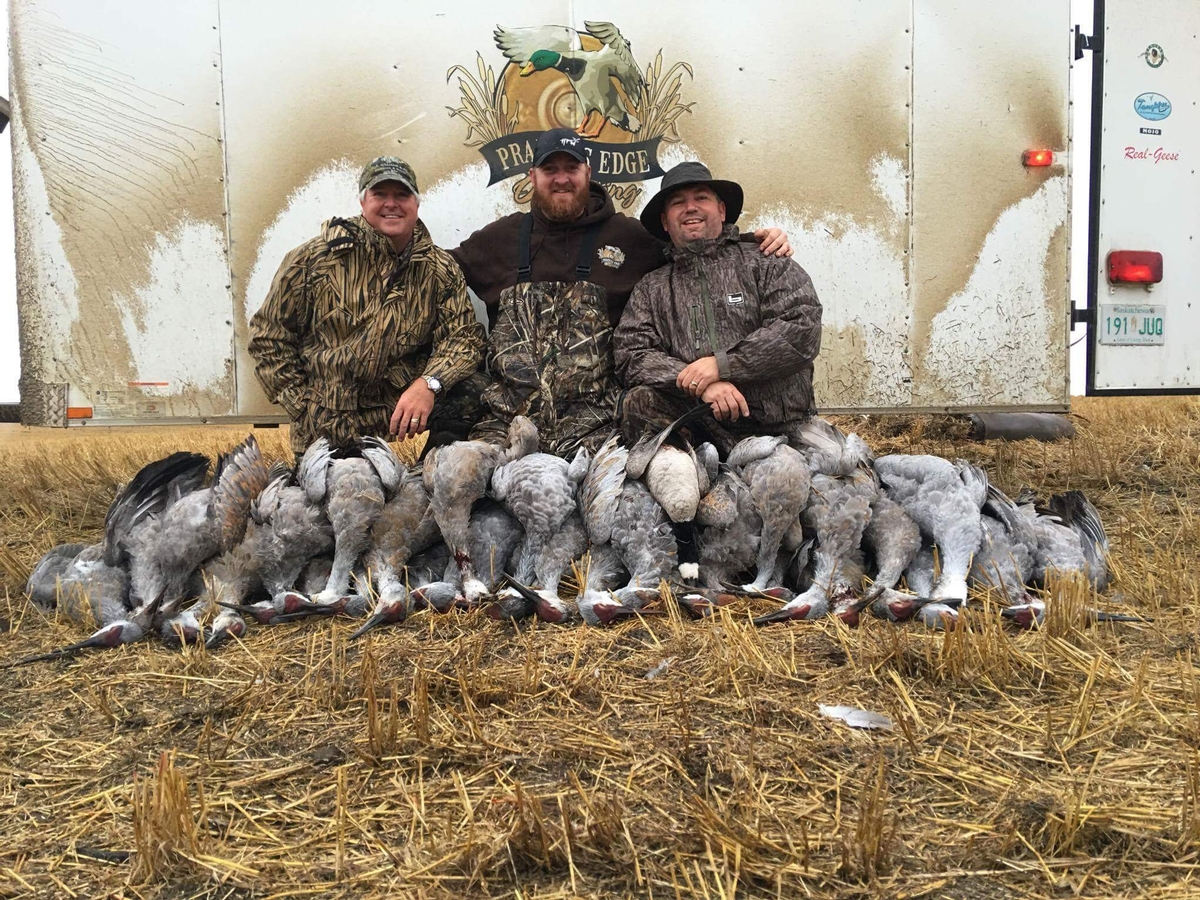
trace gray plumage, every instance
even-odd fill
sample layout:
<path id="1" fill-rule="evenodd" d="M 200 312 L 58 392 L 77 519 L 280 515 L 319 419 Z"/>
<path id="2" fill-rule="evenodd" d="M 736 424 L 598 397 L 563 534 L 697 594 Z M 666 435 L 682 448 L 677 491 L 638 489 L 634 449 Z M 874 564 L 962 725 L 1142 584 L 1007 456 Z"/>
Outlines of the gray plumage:
<path id="1" fill-rule="evenodd" d="M 808 501 L 811 483 L 811 472 L 801 453 L 789 446 L 784 437 L 751 437 L 739 442 L 732 450 L 725 465 L 746 485 L 750 501 L 761 522 L 761 528 L 756 559 L 757 574 L 753 582 L 742 586 L 745 591 L 761 591 L 767 588 L 775 574 L 778 555 L 786 533 L 795 525 Z"/>
<path id="2" fill-rule="evenodd" d="M 468 543 L 467 552 L 472 562 L 473 576 L 482 587 L 476 599 L 496 590 L 518 551 L 524 537 L 520 523 L 498 503 L 489 498 L 478 503 L 469 518 L 466 530 Z M 433 579 L 412 590 L 413 602 L 419 606 L 429 606 L 440 612 L 446 612 L 457 604 L 474 603 L 466 598 L 458 562 L 446 541 L 444 550 L 438 550 L 436 556 L 443 560 L 443 570 Z M 421 564 L 437 568 L 431 557 Z"/>
<path id="3" fill-rule="evenodd" d="M 321 506 L 310 503 L 305 485 L 289 484 L 277 480 L 274 490 L 265 491 L 251 511 L 260 529 L 266 531 L 257 554 L 260 580 L 264 589 L 273 596 L 296 587 L 303 573 L 316 558 L 326 556 L 334 551 L 333 527 Z"/>
<path id="4" fill-rule="evenodd" d="M 506 462 L 511 462 L 537 450 L 537 429 L 530 420 L 517 415 L 509 426 L 507 446 L 503 447 L 484 441 L 462 441 L 432 450 L 424 460 L 423 477 L 425 486 L 430 495 L 431 509 L 443 538 L 453 553 L 465 599 L 474 603 L 487 592 L 488 588 L 480 579 L 471 555 L 470 540 L 472 506 L 485 495 L 496 467 Z"/>
<path id="5" fill-rule="evenodd" d="M 713 590 L 722 590 L 738 576 L 753 567 L 758 557 L 762 521 L 754 507 L 747 484 L 727 469 L 719 474 L 714 485 L 701 501 L 697 512 L 698 536 L 701 577 L 707 587 Z"/>
<path id="6" fill-rule="evenodd" d="M 130 618 L 136 611 L 129 595 L 130 578 L 126 568 L 130 546 L 138 545 L 147 531 L 158 528 L 157 519 L 171 502 L 189 493 L 203 483 L 209 460 L 201 454 L 178 452 L 144 466 L 117 494 L 106 513 L 104 539 L 94 545 L 64 545 L 52 550 L 35 566 L 27 586 L 31 599 L 46 607 L 58 605 L 65 616 L 76 623 L 106 626 Z M 143 611 L 142 631 L 150 627 L 149 616 Z M 78 547 L 73 557 L 66 559 L 68 551 Z M 128 638 L 136 629 L 132 627 L 124 631 Z"/>
<path id="7" fill-rule="evenodd" d="M 863 536 L 871 518 L 871 505 L 876 495 L 874 488 L 868 479 L 836 478 L 825 475 L 814 475 L 812 481 L 812 497 L 801 518 L 804 525 L 815 533 L 816 545 L 813 554 L 815 568 L 812 587 L 834 598 L 844 594 L 855 594 L 860 591 L 863 566 L 861 548 Z"/>
<path id="8" fill-rule="evenodd" d="M 936 562 L 933 547 L 923 546 L 905 571 L 905 577 L 909 590 L 918 597 L 929 598 L 933 595 L 936 578 Z M 962 601 L 949 600 L 945 602 L 931 602 L 923 605 L 915 611 L 918 619 L 929 628 L 941 630 L 952 624 L 957 618 L 957 610 Z"/>
<path id="9" fill-rule="evenodd" d="M 985 588 L 1000 592 L 1009 603 L 1022 604 L 1031 601 L 1025 586 L 1034 579 L 1038 541 L 1032 511 L 1027 516 L 1006 494 L 989 483 L 981 517 L 982 538 L 971 569 L 971 579 Z"/>
<path id="10" fill-rule="evenodd" d="M 780 610 L 753 620 L 760 625 L 797 619 L 814 619 L 828 614 L 832 606 L 852 601 L 860 591 L 863 574 L 862 538 L 871 516 L 871 504 L 877 493 L 872 480 L 866 477 L 839 478 L 817 473 L 812 478 L 810 500 L 801 517 L 804 527 L 815 533 L 816 543 L 813 558 L 815 568 L 812 583 L 806 591 L 790 600 Z"/>
<path id="11" fill-rule="evenodd" d="M 644 484 L 628 475 L 626 470 L 628 454 L 614 436 L 598 449 L 579 491 L 579 503 L 594 559 L 601 558 L 603 568 L 609 568 L 604 548 L 611 547 L 618 564 L 630 574 L 626 588 L 650 588 L 656 591 L 661 581 L 670 578 L 676 564 L 677 546 L 667 515 Z"/>
<path id="12" fill-rule="evenodd" d="M 936 578 L 935 565 L 935 556 L 932 548 L 928 546 L 923 546 L 916 555 L 905 570 L 904 577 L 909 591 L 919 596 L 928 597 L 932 594 Z"/>
<path id="13" fill-rule="evenodd" d="M 533 569 L 543 590 L 557 598 L 558 581 L 555 575 L 565 571 L 573 557 L 586 551 L 586 540 L 578 513 L 577 491 L 587 472 L 590 460 L 582 448 L 571 463 L 550 454 L 533 453 L 497 467 L 492 478 L 492 493 L 524 528 L 525 537 L 517 567 L 523 573 Z M 567 528 L 568 519 L 573 516 L 577 521 Z"/>
<path id="14" fill-rule="evenodd" d="M 1074 531 L 1079 540 L 1085 563 L 1084 570 L 1097 590 L 1104 590 L 1110 584 L 1110 575 L 1107 561 L 1109 542 L 1097 509 L 1080 491 L 1072 490 L 1064 493 L 1052 495 L 1048 503 L 1049 512 L 1058 518 L 1063 525 Z"/>
<path id="15" fill-rule="evenodd" d="M 344 457 L 330 452 L 327 439 L 321 438 L 308 448 L 300 465 L 300 476 L 310 503 L 323 503 L 334 537 L 334 563 L 326 586 L 312 598 L 315 604 L 328 605 L 337 603 L 347 596 L 351 575 L 358 561 L 371 545 L 371 529 L 387 501 L 399 486 L 402 468 L 388 444 L 378 438 L 361 438 L 358 444 L 359 456 Z"/>
<path id="16" fill-rule="evenodd" d="M 1078 534 L 1072 529 L 1064 525 L 1054 517 L 1037 514 L 1032 506 L 1020 506 L 1020 510 L 1030 523 L 1037 541 L 1034 557 L 1032 583 L 1038 586 L 1044 585 L 1047 572 L 1053 570 L 1062 574 L 1087 573 L 1087 561 Z"/>
<path id="17" fill-rule="evenodd" d="M 815 416 L 801 427 L 798 436 L 811 471 L 831 476 L 847 476 L 857 469 L 869 466 L 874 458 L 871 448 L 856 434 L 846 435 L 826 420 Z"/>
<path id="18" fill-rule="evenodd" d="M 919 527 L 925 540 L 935 543 L 939 550 L 941 573 L 932 595 L 936 599 L 965 600 L 967 595 L 967 576 L 971 566 L 971 560 L 981 541 L 980 505 L 974 490 L 965 485 L 954 464 L 935 456 L 890 455 L 876 459 L 874 468 L 890 497 L 901 505 Z"/>
<path id="19" fill-rule="evenodd" d="M 55 546 L 42 557 L 32 570 L 26 584 L 26 594 L 34 604 L 45 610 L 53 609 L 57 605 L 58 587 L 59 579 L 66 576 L 79 556 L 89 545 L 81 543 L 72 543 Z M 95 544 L 91 553 L 103 555 L 103 544 Z"/>
<path id="20" fill-rule="evenodd" d="M 359 636 L 375 624 L 402 621 L 412 609 L 405 569 L 413 555 L 429 548 L 439 539 L 437 524 L 430 509 L 430 499 L 420 474 L 413 474 L 403 470 L 395 494 L 385 505 L 370 531 L 371 547 L 365 558 L 367 571 L 374 583 L 377 595 L 376 605 L 369 622 L 355 634 Z"/>
<path id="21" fill-rule="evenodd" d="M 612 544 L 592 548 L 589 557 L 584 588 L 576 600 L 579 615 L 586 624 L 594 626 L 610 625 L 634 617 L 650 602 L 658 598 L 657 586 L 651 590 L 627 586 L 620 588 L 615 587 L 625 574 L 620 555 Z"/>
<path id="22" fill-rule="evenodd" d="M 630 577 L 629 586 L 651 587 L 657 590 L 661 581 L 669 579 L 675 568 L 677 556 L 676 541 L 666 513 L 643 483 L 628 479 L 622 488 L 620 501 L 613 519 L 613 536 L 610 540 Z"/>
<path id="23" fill-rule="evenodd" d="M 864 594 L 864 599 L 874 599 L 888 590 L 894 589 L 908 566 L 921 548 L 922 541 L 919 527 L 900 505 L 881 492 L 871 504 L 871 518 L 864 533 L 865 545 L 874 553 L 875 575 L 871 588 Z"/>
<path id="24" fill-rule="evenodd" d="M 287 595 L 295 589 L 307 594 L 312 585 L 299 585 L 302 574 L 314 559 L 332 552 L 334 548 L 332 527 L 320 506 L 310 502 L 305 486 L 291 483 L 292 473 L 287 469 L 274 478 L 252 504 L 245 538 L 236 547 L 207 564 L 208 588 L 214 599 L 235 606 L 243 604 L 253 594 L 261 590 L 270 595 L 269 609 L 277 614 L 296 613 L 298 597 L 289 604 Z M 207 644 L 215 647 L 230 634 L 243 634 L 247 626 L 236 610 L 224 606 L 211 624 Z M 323 471 L 311 466 L 304 470 L 308 477 L 324 477 Z M 317 592 L 327 583 L 331 564 L 324 567 Z M 266 605 L 258 615 L 268 615 Z"/>
<path id="25" fill-rule="evenodd" d="M 209 487 L 192 491 L 171 502 L 161 515 L 131 537 L 129 549 L 131 602 L 140 608 L 152 603 L 160 604 L 163 616 L 173 615 L 184 597 L 187 583 L 194 570 L 214 556 L 230 549 L 243 539 L 248 520 L 251 502 L 267 485 L 267 469 L 255 439 L 252 435 L 218 461 L 217 470 Z"/>

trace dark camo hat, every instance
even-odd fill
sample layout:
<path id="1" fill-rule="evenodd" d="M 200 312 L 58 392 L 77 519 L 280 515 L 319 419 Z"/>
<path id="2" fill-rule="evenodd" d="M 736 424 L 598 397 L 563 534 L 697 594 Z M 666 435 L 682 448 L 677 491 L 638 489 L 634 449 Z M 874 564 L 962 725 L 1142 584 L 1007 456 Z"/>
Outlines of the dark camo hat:
<path id="1" fill-rule="evenodd" d="M 369 162 L 362 170 L 359 180 L 359 191 L 364 191 L 384 181 L 396 181 L 404 185 L 415 195 L 419 195 L 415 173 L 411 166 L 396 156 L 380 156 Z"/>

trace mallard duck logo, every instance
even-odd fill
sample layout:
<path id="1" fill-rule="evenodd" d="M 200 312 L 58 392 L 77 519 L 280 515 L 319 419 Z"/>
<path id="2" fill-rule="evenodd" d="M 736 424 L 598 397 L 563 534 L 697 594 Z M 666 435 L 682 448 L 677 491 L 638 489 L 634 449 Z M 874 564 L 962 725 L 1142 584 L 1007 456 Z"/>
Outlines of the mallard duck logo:
<path id="1" fill-rule="evenodd" d="M 571 127 L 587 142 L 594 179 L 608 184 L 616 202 L 628 209 L 642 192 L 639 182 L 663 175 L 656 155 L 661 142 L 679 142 L 678 121 L 693 105 L 682 101 L 683 76 L 692 77 L 692 68 L 685 62 L 676 62 L 664 71 L 661 49 L 645 70 L 638 65 L 630 43 L 613 23 L 586 21 L 582 32 L 568 26 L 496 27 L 494 43 L 507 60 L 498 76 L 480 52 L 477 56 L 477 75 L 458 65 L 448 71 L 447 82 L 457 75 L 461 106 L 448 108 L 450 115 L 460 117 L 467 125 L 466 145 L 478 147 L 491 168 L 490 185 L 520 175 L 512 191 L 518 202 L 527 201 L 530 190 L 527 174 L 537 136 L 545 129 Z"/>

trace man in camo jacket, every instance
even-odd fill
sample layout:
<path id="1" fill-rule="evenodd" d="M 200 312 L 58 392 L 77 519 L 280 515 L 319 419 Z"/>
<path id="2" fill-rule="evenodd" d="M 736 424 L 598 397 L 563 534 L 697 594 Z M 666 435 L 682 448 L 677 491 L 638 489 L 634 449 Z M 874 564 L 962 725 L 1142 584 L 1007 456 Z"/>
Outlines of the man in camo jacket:
<path id="1" fill-rule="evenodd" d="M 286 254 L 264 303 L 251 320 L 250 354 L 257 360 L 256 372 L 269 398 L 283 407 L 291 419 L 291 447 L 298 455 L 317 437 L 327 437 L 335 447 L 349 446 L 358 435 L 414 435 L 430 429 L 429 446 L 464 438 L 479 415 L 479 397 L 488 381 L 478 370 L 483 357 L 485 334 L 474 313 L 460 268 L 449 254 L 436 246 L 417 215 L 420 199 L 414 170 L 397 157 L 379 157 L 363 168 L 359 181 L 362 215 L 349 219 L 333 218 L 324 224 L 319 235 Z"/>
<path id="2" fill-rule="evenodd" d="M 736 222 L 743 204 L 743 190 L 735 182 L 716 180 L 702 163 L 685 161 L 665 174 L 661 189 L 640 214 L 649 233 L 671 240 L 670 263 L 644 277 L 635 287 L 613 336 L 616 371 L 627 389 L 620 406 L 622 436 L 630 445 L 647 432 L 656 432 L 698 403 L 708 404 L 711 414 L 696 424 L 724 457 L 740 438 L 751 435 L 786 435 L 794 446 L 799 443 L 799 427 L 814 413 L 813 362 L 820 348 L 822 309 L 809 275 L 792 260 L 763 256 L 740 242 Z"/>

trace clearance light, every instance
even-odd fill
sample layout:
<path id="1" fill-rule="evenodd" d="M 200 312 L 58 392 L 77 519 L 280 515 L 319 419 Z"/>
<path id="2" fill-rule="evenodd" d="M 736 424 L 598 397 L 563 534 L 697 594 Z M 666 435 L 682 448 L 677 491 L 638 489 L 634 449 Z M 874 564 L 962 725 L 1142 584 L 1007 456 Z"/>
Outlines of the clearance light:
<path id="1" fill-rule="evenodd" d="M 67 407 L 67 420 L 80 420 L 93 418 L 93 407 Z"/>
<path id="2" fill-rule="evenodd" d="M 1107 271 L 1109 283 L 1156 284 L 1163 280 L 1163 258 L 1161 253 L 1152 251 L 1111 251 L 1107 258 Z"/>
<path id="3" fill-rule="evenodd" d="M 1022 159 L 1023 165 L 1027 167 L 1045 167 L 1054 164 L 1055 160 L 1055 156 L 1054 151 L 1043 149 L 1041 150 L 1027 150 L 1023 152 Z"/>

